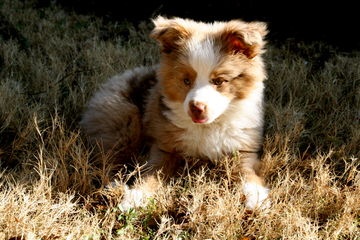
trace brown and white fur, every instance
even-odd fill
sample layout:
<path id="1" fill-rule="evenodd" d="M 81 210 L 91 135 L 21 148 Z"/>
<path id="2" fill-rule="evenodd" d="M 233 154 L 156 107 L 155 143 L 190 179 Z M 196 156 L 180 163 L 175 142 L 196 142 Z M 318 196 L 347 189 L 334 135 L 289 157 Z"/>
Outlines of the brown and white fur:
<path id="1" fill-rule="evenodd" d="M 264 179 L 257 174 L 259 164 L 258 153 L 262 144 L 263 116 L 263 92 L 266 75 L 262 55 L 265 43 L 263 39 L 267 32 L 265 24 L 260 22 L 245 22 L 238 20 L 210 23 L 196 22 L 188 19 L 159 17 L 154 20 L 155 27 L 150 36 L 159 42 L 161 49 L 161 60 L 158 66 L 137 68 L 116 76 L 103 85 L 90 101 L 81 123 L 82 128 L 92 141 L 100 143 L 104 151 L 113 153 L 123 163 L 127 163 L 131 154 L 137 151 L 144 140 L 150 147 L 150 156 L 146 164 L 147 170 L 144 174 L 142 183 L 131 189 L 127 187 L 122 205 L 124 209 L 145 204 L 147 198 L 153 195 L 159 185 L 156 175 L 160 170 L 164 177 L 170 177 L 176 170 L 176 162 L 187 156 L 204 159 L 220 159 L 229 154 L 239 151 L 242 157 L 239 163 L 239 172 L 245 180 L 243 187 L 243 191 L 247 198 L 245 206 L 249 209 L 268 207 L 268 189 L 264 184 Z"/>

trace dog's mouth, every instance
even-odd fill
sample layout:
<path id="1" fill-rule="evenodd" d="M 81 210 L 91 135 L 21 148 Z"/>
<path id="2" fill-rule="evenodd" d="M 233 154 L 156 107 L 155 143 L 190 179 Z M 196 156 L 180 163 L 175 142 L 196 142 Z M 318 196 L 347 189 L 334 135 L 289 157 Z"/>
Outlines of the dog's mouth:
<path id="1" fill-rule="evenodd" d="M 193 122 L 196 123 L 204 123 L 208 122 L 209 119 L 207 117 L 199 116 L 191 116 Z"/>
<path id="2" fill-rule="evenodd" d="M 206 104 L 199 102 L 190 101 L 189 105 L 188 114 L 191 118 L 194 123 L 205 123 L 209 120 L 207 112 L 207 108 Z"/>
<path id="3" fill-rule="evenodd" d="M 189 109 L 188 114 L 191 118 L 194 123 L 203 124 L 208 122 L 209 121 L 208 114 L 204 111 L 202 109 L 202 111 L 195 109 Z"/>

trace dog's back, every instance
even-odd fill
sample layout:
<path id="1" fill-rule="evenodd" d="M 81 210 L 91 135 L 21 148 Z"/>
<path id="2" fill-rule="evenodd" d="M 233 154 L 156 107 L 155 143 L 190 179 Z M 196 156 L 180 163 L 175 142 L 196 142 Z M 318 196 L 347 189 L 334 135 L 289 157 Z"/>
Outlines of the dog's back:
<path id="1" fill-rule="evenodd" d="M 121 74 L 112 77 L 109 81 L 105 82 L 89 101 L 87 108 L 83 115 L 80 125 L 85 134 L 89 137 L 91 143 L 96 144 L 106 153 L 116 155 L 116 161 L 119 163 L 126 163 L 131 155 L 139 149 L 142 139 L 142 117 L 144 113 L 146 99 L 152 86 L 156 84 L 156 66 L 152 67 L 139 67 L 132 70 L 128 70 Z"/>

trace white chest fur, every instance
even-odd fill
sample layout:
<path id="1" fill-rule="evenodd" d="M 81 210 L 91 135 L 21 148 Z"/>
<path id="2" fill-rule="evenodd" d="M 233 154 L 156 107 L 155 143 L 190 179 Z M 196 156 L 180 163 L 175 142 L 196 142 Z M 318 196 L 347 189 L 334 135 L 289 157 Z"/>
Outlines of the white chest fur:
<path id="1" fill-rule="evenodd" d="M 207 157 L 211 159 L 216 159 L 227 153 L 232 153 L 238 150 L 258 150 L 259 144 L 259 131 L 256 129 L 242 129 L 233 124 L 226 125 L 224 124 L 212 124 L 212 126 L 196 126 L 188 128 L 186 130 L 179 138 L 182 143 L 182 151 L 187 155 L 192 156 Z"/>

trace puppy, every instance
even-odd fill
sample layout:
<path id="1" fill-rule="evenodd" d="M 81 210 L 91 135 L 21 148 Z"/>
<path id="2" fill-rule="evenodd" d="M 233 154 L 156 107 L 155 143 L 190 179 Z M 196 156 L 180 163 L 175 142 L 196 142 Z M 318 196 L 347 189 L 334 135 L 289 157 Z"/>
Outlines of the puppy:
<path id="1" fill-rule="evenodd" d="M 175 18 L 168 19 L 160 16 L 153 20 L 155 27 L 150 36 L 157 40 L 161 49 L 161 58 L 158 66 L 136 68 L 115 76 L 103 85 L 91 99 L 80 123 L 82 128 L 92 142 L 99 143 L 105 152 L 113 154 L 119 162 L 126 164 L 132 154 L 138 152 L 143 144 L 150 146 L 150 156 L 146 164 L 142 182 L 131 189 L 126 188 L 122 206 L 126 209 L 146 204 L 146 200 L 154 194 L 159 185 L 157 175 L 160 171 L 164 178 L 171 177 L 176 170 L 178 161 L 188 157 L 212 160 L 219 159 L 238 151 L 241 157 L 238 163 L 238 174 L 244 178 L 243 191 L 246 197 L 246 207 L 250 209 L 268 207 L 270 201 L 266 201 L 269 190 L 264 184 L 264 179 L 257 174 L 259 164 L 258 153 L 262 145 L 263 117 L 263 92 L 266 75 L 262 55 L 265 43 L 264 38 L 267 33 L 266 24 L 259 22 L 245 22 L 238 20 L 226 22 L 203 23 L 187 19 Z"/>

